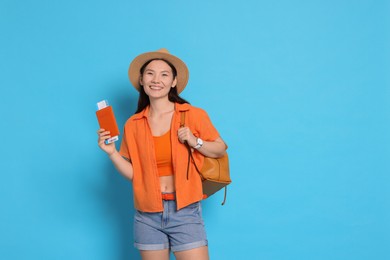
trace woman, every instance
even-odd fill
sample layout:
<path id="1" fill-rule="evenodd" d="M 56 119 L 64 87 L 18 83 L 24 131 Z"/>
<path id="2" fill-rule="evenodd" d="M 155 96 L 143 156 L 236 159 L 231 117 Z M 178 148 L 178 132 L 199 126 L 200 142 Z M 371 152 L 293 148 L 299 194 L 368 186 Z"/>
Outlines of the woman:
<path id="1" fill-rule="evenodd" d="M 143 260 L 153 259 L 168 260 L 170 249 L 177 259 L 184 260 L 194 259 L 198 260 L 209 259 L 207 238 L 201 214 L 201 206 L 200 202 L 203 198 L 201 179 L 196 170 L 193 162 L 188 163 L 188 152 L 185 143 L 192 147 L 193 158 L 197 166 L 202 166 L 204 156 L 216 158 L 223 156 L 227 147 L 212 124 L 207 114 L 204 110 L 192 106 L 178 95 L 188 83 L 189 73 L 185 63 L 175 56 L 171 55 L 165 48 L 160 50 L 139 55 L 131 63 L 128 71 L 130 80 L 133 85 L 139 92 L 138 110 L 125 124 L 121 146 L 118 152 L 113 143 L 107 145 L 104 141 L 110 137 L 110 133 L 102 128 L 98 130 L 98 143 L 101 149 L 106 152 L 118 171 L 133 183 L 134 203 L 136 210 L 134 221 L 134 229 L 135 247 L 139 249 Z M 180 124 L 184 113 L 185 125 Z"/>

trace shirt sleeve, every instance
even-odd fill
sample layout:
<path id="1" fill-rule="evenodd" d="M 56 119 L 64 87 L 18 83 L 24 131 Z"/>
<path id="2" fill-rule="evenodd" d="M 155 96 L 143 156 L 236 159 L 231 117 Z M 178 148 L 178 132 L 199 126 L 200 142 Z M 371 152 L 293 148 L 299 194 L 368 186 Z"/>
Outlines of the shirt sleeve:
<path id="1" fill-rule="evenodd" d="M 119 153 L 120 155 L 130 161 L 130 154 L 128 144 L 128 140 L 126 134 L 126 127 L 123 132 L 122 140 L 121 143 Z"/>
<path id="2" fill-rule="evenodd" d="M 200 111 L 197 122 L 198 124 L 199 133 L 199 137 L 206 141 L 213 141 L 217 139 L 220 136 L 217 130 L 212 123 L 206 111 L 202 110 L 200 110 Z"/>

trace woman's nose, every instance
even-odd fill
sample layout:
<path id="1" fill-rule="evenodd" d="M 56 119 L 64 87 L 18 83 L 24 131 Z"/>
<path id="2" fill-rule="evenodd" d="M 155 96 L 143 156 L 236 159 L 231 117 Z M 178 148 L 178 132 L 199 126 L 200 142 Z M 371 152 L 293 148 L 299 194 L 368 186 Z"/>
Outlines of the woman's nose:
<path id="1" fill-rule="evenodd" d="M 158 75 L 154 75 L 153 79 L 152 80 L 153 83 L 159 83 L 159 76 Z"/>

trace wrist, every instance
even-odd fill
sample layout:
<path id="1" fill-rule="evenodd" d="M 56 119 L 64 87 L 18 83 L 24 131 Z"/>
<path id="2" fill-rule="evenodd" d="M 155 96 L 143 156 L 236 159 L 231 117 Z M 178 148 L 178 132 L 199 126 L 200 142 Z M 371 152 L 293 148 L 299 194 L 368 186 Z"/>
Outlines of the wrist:
<path id="1" fill-rule="evenodd" d="M 107 153 L 109 158 L 110 158 L 110 159 L 118 153 L 119 152 L 115 149 L 113 152 L 109 153 Z"/>
<path id="2" fill-rule="evenodd" d="M 203 145 L 204 142 L 203 141 L 201 138 L 196 138 L 196 144 L 192 147 L 195 149 L 200 149 Z"/>

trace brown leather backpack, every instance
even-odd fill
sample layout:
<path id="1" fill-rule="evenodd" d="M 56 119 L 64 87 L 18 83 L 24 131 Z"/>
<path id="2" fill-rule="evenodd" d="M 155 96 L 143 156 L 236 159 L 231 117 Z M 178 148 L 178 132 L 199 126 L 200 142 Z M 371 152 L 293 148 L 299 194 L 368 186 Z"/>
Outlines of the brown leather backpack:
<path id="1" fill-rule="evenodd" d="M 223 157 L 219 158 L 215 158 L 205 157 L 204 162 L 202 169 L 199 170 L 192 156 L 192 151 L 190 147 L 187 142 L 185 144 L 187 148 L 188 152 L 188 157 L 187 176 L 188 178 L 189 164 L 191 159 L 194 165 L 202 180 L 203 192 L 206 198 L 212 195 L 224 187 L 224 199 L 221 205 L 224 205 L 226 201 L 227 191 L 227 186 L 232 182 L 230 177 L 229 162 L 228 156 L 226 152 Z M 185 112 L 181 112 L 181 117 L 180 126 L 183 127 L 185 126 Z"/>

